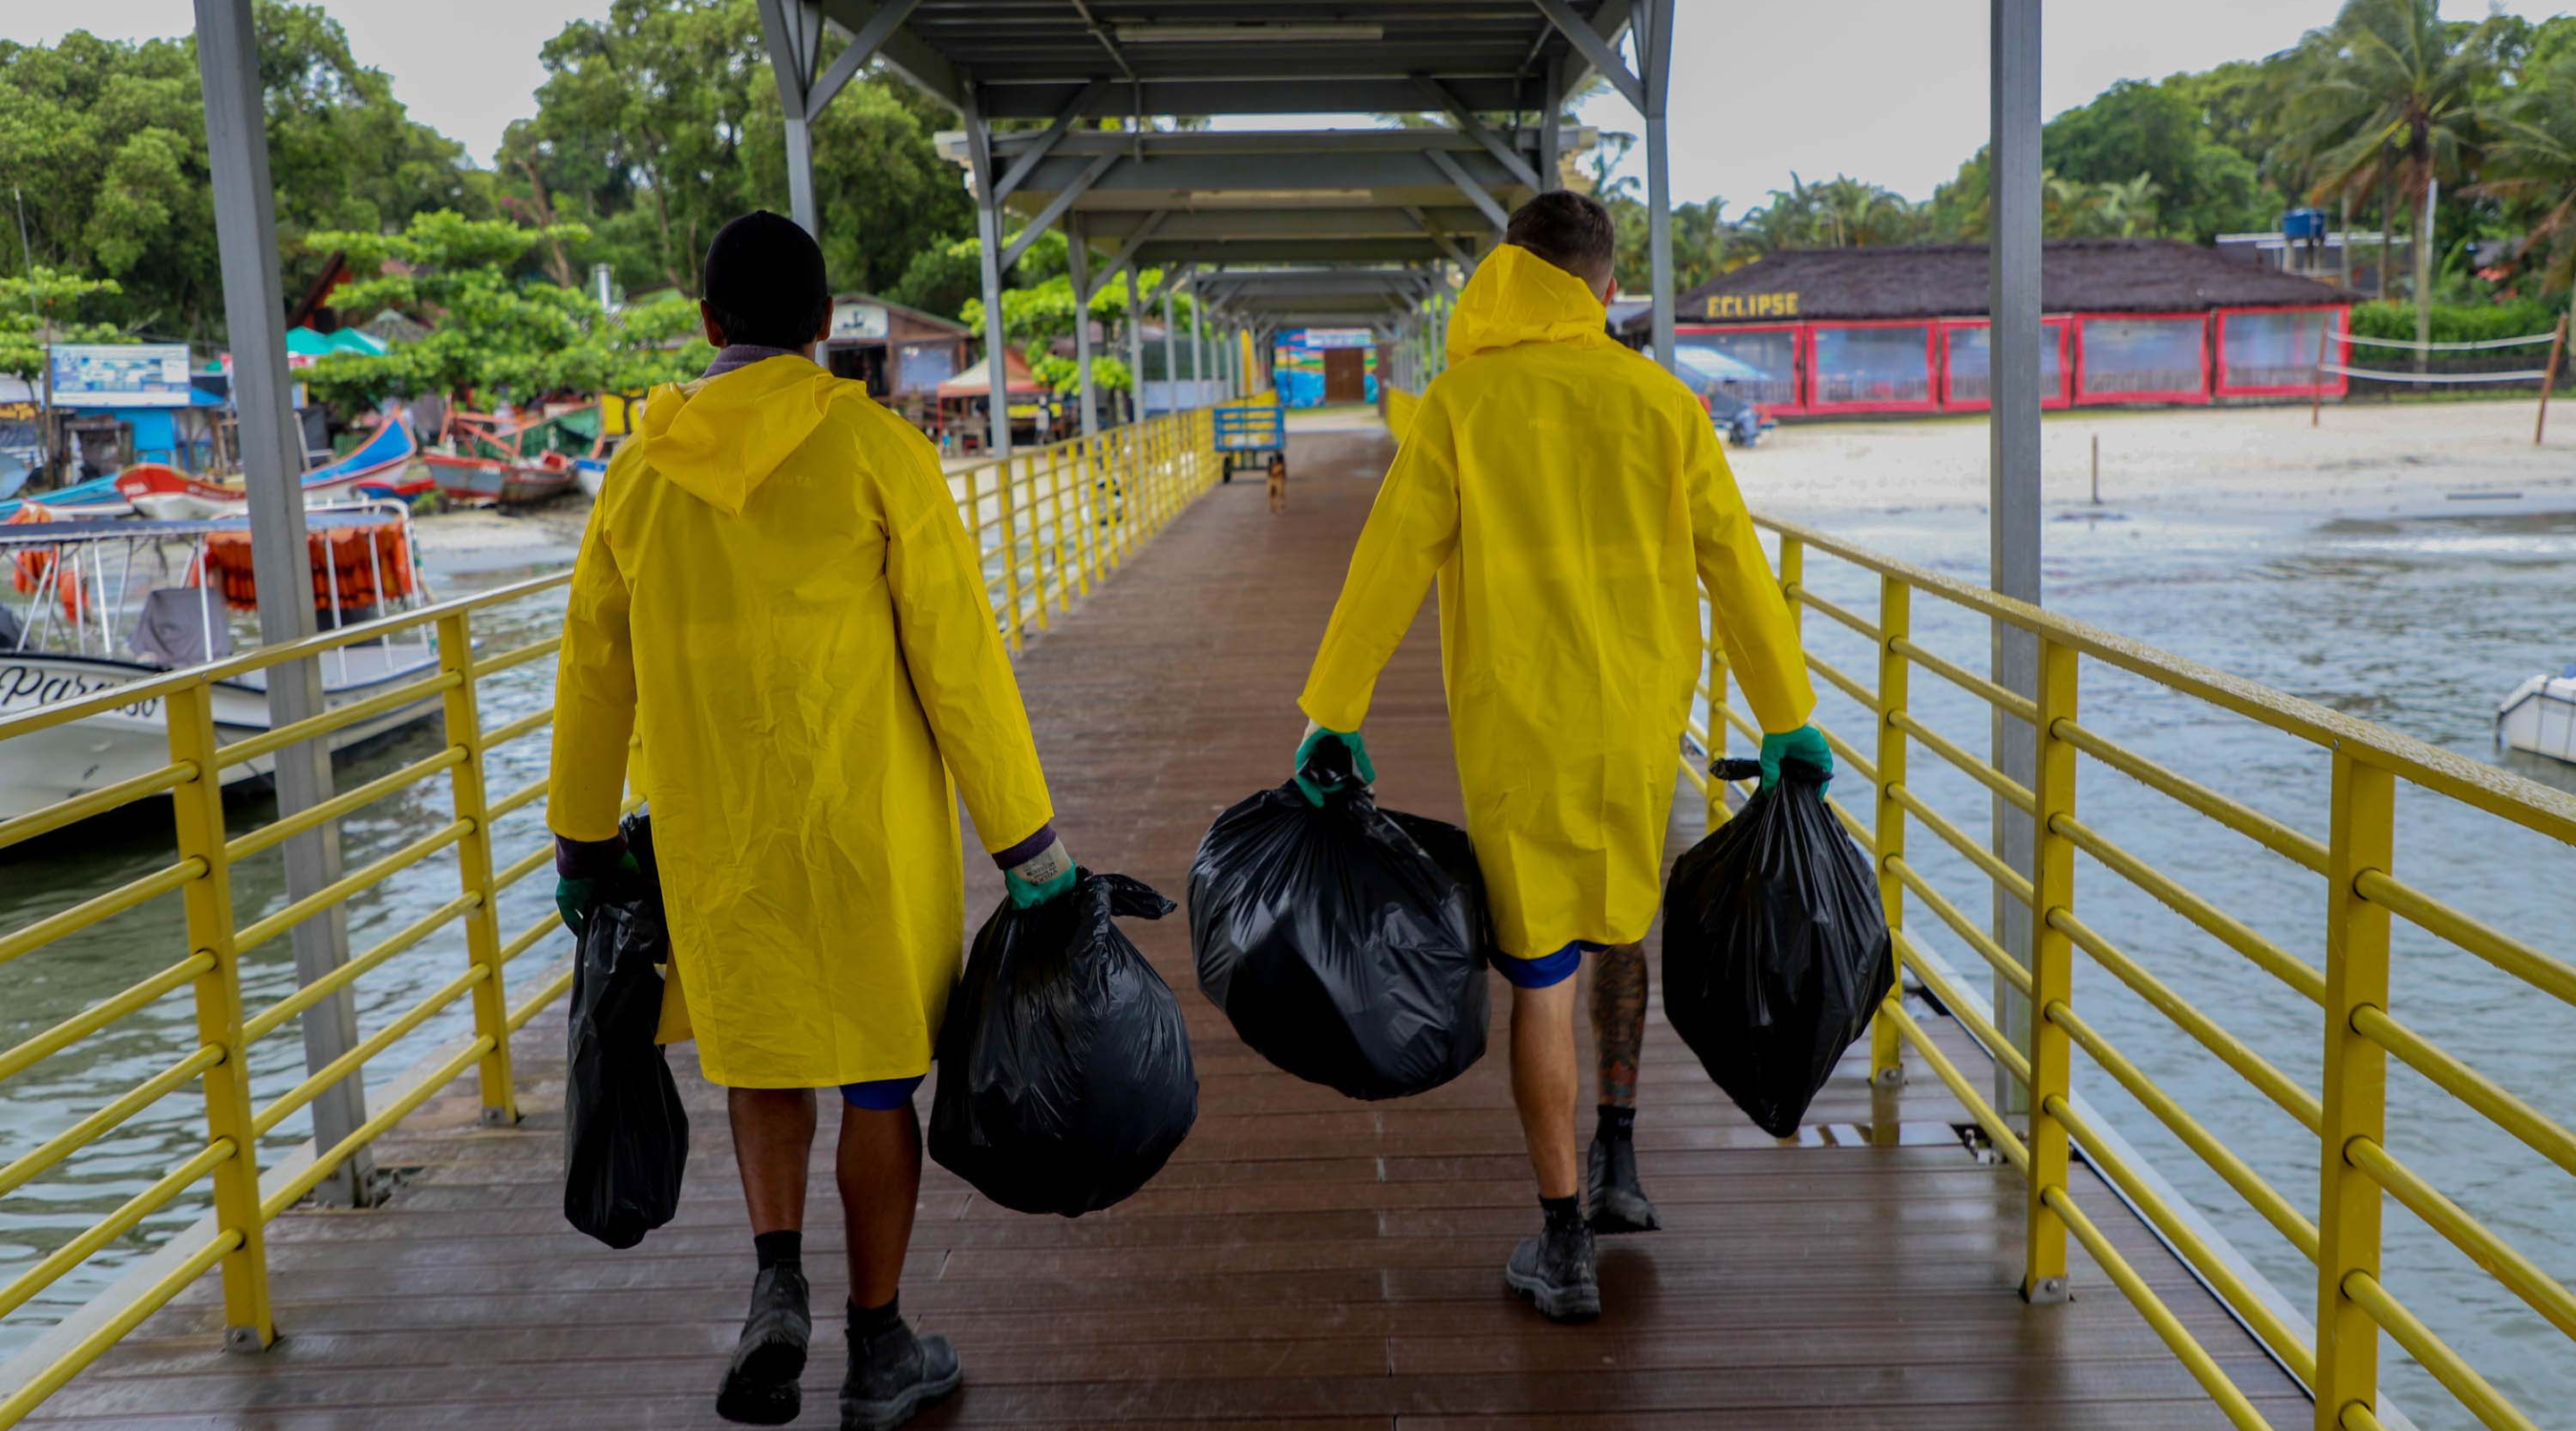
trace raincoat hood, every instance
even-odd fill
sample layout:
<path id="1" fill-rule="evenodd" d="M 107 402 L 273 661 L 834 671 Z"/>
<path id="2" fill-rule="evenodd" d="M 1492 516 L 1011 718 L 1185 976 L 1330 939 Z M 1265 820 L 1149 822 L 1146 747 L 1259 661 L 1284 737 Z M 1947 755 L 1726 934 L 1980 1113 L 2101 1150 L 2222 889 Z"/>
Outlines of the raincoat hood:
<path id="1" fill-rule="evenodd" d="M 648 396 L 638 433 L 646 461 L 662 476 L 727 515 L 739 515 L 752 492 L 810 437 L 827 413 L 835 378 L 803 356 L 772 357 L 712 379 L 657 387 Z"/>
<path id="2" fill-rule="evenodd" d="M 1502 244 L 1481 263 L 1460 294 L 1447 337 L 1446 355 L 1452 365 L 1482 353 L 1531 342 L 1611 342 L 1606 332 L 1606 309 L 1601 299 L 1573 275 L 1522 247 Z"/>

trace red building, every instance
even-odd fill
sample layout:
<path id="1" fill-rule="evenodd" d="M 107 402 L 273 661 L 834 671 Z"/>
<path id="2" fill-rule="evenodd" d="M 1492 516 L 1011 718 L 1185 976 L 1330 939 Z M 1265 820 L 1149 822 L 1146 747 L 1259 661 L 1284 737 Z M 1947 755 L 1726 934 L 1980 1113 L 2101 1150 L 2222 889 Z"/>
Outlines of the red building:
<path id="1" fill-rule="evenodd" d="M 1982 245 L 1791 250 L 1770 255 L 1688 291 L 1676 303 L 1680 369 L 1696 388 L 1725 388 L 1782 417 L 1983 411 L 1988 400 L 1988 252 Z M 2348 327 L 2350 295 L 2324 282 L 2263 268 L 2177 240 L 2100 239 L 2049 242 L 2043 256 L 2043 407 L 2300 399 L 2344 394 L 2345 379 L 2318 366 L 2346 362 L 2336 335 Z M 1630 343 L 1647 343 L 1651 320 L 1640 313 L 1620 328 Z"/>

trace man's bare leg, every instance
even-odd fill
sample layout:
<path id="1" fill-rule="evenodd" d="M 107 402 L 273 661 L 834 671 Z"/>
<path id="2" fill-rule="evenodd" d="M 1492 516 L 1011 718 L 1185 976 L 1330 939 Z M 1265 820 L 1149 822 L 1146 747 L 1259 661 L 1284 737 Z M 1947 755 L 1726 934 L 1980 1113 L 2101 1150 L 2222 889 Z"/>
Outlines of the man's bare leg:
<path id="1" fill-rule="evenodd" d="M 1506 1282 L 1553 1320 L 1583 1320 L 1599 1314 L 1599 1294 L 1589 1228 L 1581 1224 L 1574 1131 L 1579 1074 L 1573 1027 L 1576 986 L 1571 978 L 1544 988 L 1515 987 L 1511 1025 L 1513 1089 L 1547 1224 L 1541 1235 L 1524 1240 L 1506 1268 Z"/>
<path id="2" fill-rule="evenodd" d="M 840 1395 L 843 1426 L 892 1427 L 910 1418 L 918 1407 L 953 1390 L 963 1379 L 959 1359 L 947 1337 L 917 1335 L 902 1318 L 897 1293 L 917 1206 L 922 1165 L 922 1145 L 917 1114 L 908 1101 L 892 1109 L 851 1106 L 844 1108 L 836 1159 L 836 1175 L 847 1227 L 850 1280 L 848 1374 Z"/>
<path id="3" fill-rule="evenodd" d="M 1571 979 L 1544 989 L 1515 988 L 1511 1023 L 1513 1092 L 1542 1199 L 1578 1195 L 1574 1130 L 1579 1081 L 1572 1017 L 1576 987 Z"/>
<path id="4" fill-rule="evenodd" d="M 852 1304 L 858 1308 L 879 1308 L 895 1301 L 916 1212 L 922 1165 L 922 1144 L 916 1111 L 909 1104 L 896 1110 L 843 1109 L 835 1170 L 848 1232 L 848 1257 Z"/>
<path id="5" fill-rule="evenodd" d="M 1632 1137 L 1638 1071 L 1646 1018 L 1648 971 L 1642 942 L 1604 947 L 1595 957 L 1591 1004 L 1599 1090 L 1599 1124 L 1586 1162 L 1591 1221 L 1594 1231 L 1605 1234 L 1656 1230 L 1660 1220 L 1638 1181 Z"/>
<path id="6" fill-rule="evenodd" d="M 746 1323 L 719 1393 L 717 1409 L 724 1418 L 745 1424 L 776 1425 L 795 1419 L 801 1408 L 799 1381 L 806 1361 L 811 1329 L 808 1287 L 801 1268 L 801 1232 L 811 1148 L 816 1128 L 816 1098 L 813 1089 L 729 1089 L 729 1120 L 759 1265 Z"/>

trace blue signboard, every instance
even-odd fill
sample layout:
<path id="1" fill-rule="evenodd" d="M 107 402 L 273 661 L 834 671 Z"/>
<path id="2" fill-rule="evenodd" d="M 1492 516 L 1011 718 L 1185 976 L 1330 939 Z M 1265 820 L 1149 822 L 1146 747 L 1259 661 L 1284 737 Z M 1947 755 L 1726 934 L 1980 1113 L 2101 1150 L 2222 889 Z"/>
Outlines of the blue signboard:
<path id="1" fill-rule="evenodd" d="M 188 351 L 184 344 L 127 344 L 123 345 L 57 345 L 51 348 L 53 400 L 57 406 L 84 408 L 117 407 L 183 407 L 191 405 Z"/>

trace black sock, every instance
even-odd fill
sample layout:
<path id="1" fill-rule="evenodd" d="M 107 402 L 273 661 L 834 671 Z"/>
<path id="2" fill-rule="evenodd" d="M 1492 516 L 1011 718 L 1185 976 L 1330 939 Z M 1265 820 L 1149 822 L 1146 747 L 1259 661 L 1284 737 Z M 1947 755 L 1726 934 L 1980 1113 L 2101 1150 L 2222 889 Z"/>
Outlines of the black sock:
<path id="1" fill-rule="evenodd" d="M 758 1268 L 763 1271 L 780 1266 L 801 1270 L 801 1231 L 792 1229 L 755 1234 L 754 1243 Z"/>
<path id="2" fill-rule="evenodd" d="M 1627 1140 L 1632 1136 L 1635 1113 L 1635 1108 L 1604 1104 L 1598 1106 L 1598 1123 L 1596 1136 L 1603 1139 Z"/>
<path id="3" fill-rule="evenodd" d="M 1582 1221 L 1579 1195 L 1571 1195 L 1559 1198 L 1540 1197 L 1539 1202 L 1542 1209 L 1546 1228 L 1550 1231 L 1569 1230 L 1580 1226 Z"/>
<path id="4" fill-rule="evenodd" d="M 847 1307 L 851 1334 L 860 1337 L 876 1336 L 902 1326 L 898 1295 L 879 1308 L 862 1308 L 852 1300 Z"/>

